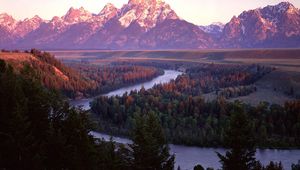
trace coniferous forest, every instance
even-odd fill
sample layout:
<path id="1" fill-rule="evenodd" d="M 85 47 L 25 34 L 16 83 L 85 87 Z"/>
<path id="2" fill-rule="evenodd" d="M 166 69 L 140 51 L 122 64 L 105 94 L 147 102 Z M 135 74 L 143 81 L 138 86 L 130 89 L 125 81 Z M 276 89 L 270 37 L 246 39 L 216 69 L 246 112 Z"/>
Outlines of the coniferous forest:
<path id="1" fill-rule="evenodd" d="M 0 169 L 38 169 L 76 169 L 80 170 L 105 169 L 119 170 L 126 169 L 135 169 L 139 170 L 148 169 L 173 169 L 174 165 L 174 156 L 169 154 L 169 149 L 163 131 L 158 120 L 154 114 L 150 114 L 146 116 L 137 115 L 136 126 L 132 132 L 134 140 L 133 144 L 129 146 L 118 145 L 112 142 L 106 142 L 94 139 L 89 133 L 94 127 L 89 120 L 87 112 L 78 109 L 72 108 L 61 97 L 56 91 L 46 89 L 31 75 L 35 75 L 34 70 L 26 70 L 26 74 L 21 76 L 16 74 L 11 66 L 0 60 L 0 124 Z"/>
<path id="2" fill-rule="evenodd" d="M 168 143 L 212 147 L 224 147 L 229 149 L 225 154 L 216 153 L 224 170 L 281 170 L 284 166 L 279 162 L 271 162 L 265 166 L 255 158 L 256 148 L 300 148 L 300 100 L 286 102 L 283 106 L 264 102 L 254 106 L 237 101 L 231 102 L 225 100 L 234 96 L 244 96 L 256 90 L 253 83 L 274 69 L 259 65 L 233 66 L 209 64 L 195 65 L 185 70 L 185 73 L 168 83 L 156 85 L 152 88 L 147 90 L 143 88 L 139 91 L 133 91 L 120 96 L 107 97 L 103 96 L 96 98 L 91 104 L 91 110 L 84 110 L 70 106 L 65 97 L 70 95 L 60 88 L 54 88 L 40 79 L 48 74 L 42 69 L 36 69 L 36 64 L 25 64 L 21 67 L 16 67 L 15 63 L 0 60 L 0 169 L 77 169 L 146 170 L 162 170 L 181 169 L 175 166 L 175 156 L 170 151 Z M 32 50 L 31 54 L 39 56 L 51 66 L 68 69 L 79 77 L 82 76 L 87 84 L 87 89 L 93 85 L 94 89 L 86 92 L 102 93 L 123 86 L 122 83 L 129 84 L 145 81 L 161 74 L 161 70 L 149 65 L 131 65 L 125 64 L 102 67 L 81 64 L 75 65 L 72 69 L 65 66 L 51 57 L 43 57 L 51 54 Z M 129 137 L 133 143 L 126 145 L 94 138 L 89 132 L 100 131 L 116 135 Z M 210 101 L 205 100 L 203 95 L 208 93 L 215 93 L 217 98 Z M 291 165 L 292 170 L 299 170 L 300 163 Z M 200 164 L 193 169 L 204 169 Z M 75 89 L 71 93 L 78 93 Z"/>
<path id="3" fill-rule="evenodd" d="M 88 94 L 101 94 L 106 93 L 119 88 L 128 86 L 143 82 L 148 81 L 164 73 L 161 69 L 149 66 L 142 66 L 132 65 L 134 66 L 126 65 L 99 66 L 90 64 L 80 63 L 69 63 L 68 65 L 73 69 L 80 73 L 82 76 L 87 78 L 97 85 L 91 89 L 87 89 Z"/>
<path id="4" fill-rule="evenodd" d="M 59 91 L 64 95 L 70 98 L 82 98 L 101 94 L 136 83 L 144 82 L 162 74 L 162 70 L 154 67 L 120 65 L 115 67 L 109 66 L 100 66 L 80 63 L 72 64 L 68 67 L 58 60 L 50 53 L 40 51 L 36 49 L 22 52 L 20 51 L 12 51 L 2 50 L 3 59 L 15 68 L 15 73 L 21 73 L 24 67 L 30 68 L 35 70 L 36 78 L 44 86 L 50 89 L 54 89 Z M 23 62 L 22 60 L 22 56 L 26 56 Z"/>
<path id="5" fill-rule="evenodd" d="M 123 96 L 109 97 L 102 96 L 92 102 L 92 111 L 98 116 L 99 124 L 99 130 L 117 135 L 129 135 L 129 132 L 132 127 L 135 113 L 139 113 L 144 114 L 150 112 L 154 112 L 159 118 L 169 141 L 173 143 L 180 144 L 204 146 L 225 146 L 224 134 L 228 126 L 229 120 L 235 105 L 240 105 L 242 109 L 248 116 L 255 133 L 255 144 L 259 147 L 300 147 L 300 101 L 294 101 L 286 102 L 284 106 L 262 102 L 258 106 L 253 106 L 239 102 L 229 102 L 224 99 L 230 96 L 247 94 L 249 90 L 244 86 L 249 86 L 258 79 L 272 70 L 271 68 L 254 65 L 239 67 L 211 65 L 207 65 L 203 68 L 195 67 L 186 70 L 186 74 L 181 75 L 174 81 L 162 85 L 158 85 L 148 90 L 143 89 L 139 91 L 134 91 L 129 94 L 124 94 Z M 201 94 L 214 91 L 220 94 L 217 99 L 210 101 L 205 101 Z M 230 88 L 233 86 L 237 88 Z"/>

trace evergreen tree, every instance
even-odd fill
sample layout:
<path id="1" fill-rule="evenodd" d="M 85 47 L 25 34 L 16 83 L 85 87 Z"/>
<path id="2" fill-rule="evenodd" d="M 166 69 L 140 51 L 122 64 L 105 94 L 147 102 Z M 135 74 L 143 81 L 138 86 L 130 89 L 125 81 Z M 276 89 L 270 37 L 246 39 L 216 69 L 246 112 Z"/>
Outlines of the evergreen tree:
<path id="1" fill-rule="evenodd" d="M 194 168 L 194 170 L 205 170 L 202 166 L 198 164 L 198 166 L 197 164 Z"/>
<path id="2" fill-rule="evenodd" d="M 166 139 L 164 135 L 163 130 L 157 117 L 154 113 L 150 113 L 143 116 L 137 115 L 135 118 L 135 127 L 133 131 L 133 144 L 130 145 L 130 147 L 132 158 L 132 165 L 133 169 L 140 170 L 174 170 L 174 155 L 170 155 L 169 150 Z"/>
<path id="3" fill-rule="evenodd" d="M 297 164 L 292 164 L 292 167 L 291 165 L 292 170 L 300 170 L 300 159 Z"/>
<path id="4" fill-rule="evenodd" d="M 268 165 L 262 170 L 283 170 L 283 168 L 281 162 L 277 163 L 275 161 L 275 164 L 272 160 L 269 164 L 270 165 Z"/>
<path id="5" fill-rule="evenodd" d="M 229 128 L 226 132 L 225 141 L 230 150 L 226 152 L 226 155 L 222 155 L 219 153 L 217 153 L 221 163 L 224 170 L 250 170 L 254 169 L 257 163 L 255 160 L 255 154 L 253 130 L 248 117 L 247 116 L 239 103 L 235 103 L 235 112 L 231 115 Z"/>
<path id="6" fill-rule="evenodd" d="M 24 93 L 22 87 L 22 81 L 13 73 L 13 69 L 3 61 L 0 59 L 0 152 L 0 169 L 6 167 L 12 169 L 29 168 L 26 166 L 26 162 L 29 163 L 33 162 L 32 158 L 34 157 L 33 153 L 29 152 L 35 145 L 30 128 L 30 123 L 27 116 L 23 113 L 29 108 L 26 107 L 27 101 Z"/>
<path id="7" fill-rule="evenodd" d="M 91 127 L 86 113 L 80 110 L 72 108 L 56 93 L 43 87 L 40 83 L 31 78 L 30 69 L 26 68 L 26 76 L 16 75 L 11 67 L 0 59 L 0 169 L 90 169 L 96 169 L 97 157 L 95 148 L 96 144 L 93 138 L 88 134 L 91 129 Z"/>

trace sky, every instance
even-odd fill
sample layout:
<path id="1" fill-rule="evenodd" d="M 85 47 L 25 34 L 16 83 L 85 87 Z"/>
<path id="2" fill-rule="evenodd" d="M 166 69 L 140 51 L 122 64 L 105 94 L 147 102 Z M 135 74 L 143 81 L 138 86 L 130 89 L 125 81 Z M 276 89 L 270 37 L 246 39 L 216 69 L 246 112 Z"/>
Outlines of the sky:
<path id="1" fill-rule="evenodd" d="M 227 23 L 234 15 L 238 15 L 245 10 L 253 9 L 266 6 L 267 5 L 274 5 L 284 0 L 165 0 L 175 11 L 179 16 L 181 18 L 195 24 L 200 25 L 208 25 L 214 22 L 218 22 Z M 44 19 L 50 19 L 54 16 L 61 16 L 65 14 L 71 6 L 76 8 L 83 7 L 87 10 L 93 13 L 99 13 L 104 6 L 108 3 L 112 3 L 119 8 L 124 4 L 128 3 L 128 0 L 0 0 L 0 14 L 5 12 L 13 16 L 14 18 L 19 19 L 31 18 L 35 15 L 38 15 Z M 300 0 L 287 0 L 299 9 L 300 7 Z"/>

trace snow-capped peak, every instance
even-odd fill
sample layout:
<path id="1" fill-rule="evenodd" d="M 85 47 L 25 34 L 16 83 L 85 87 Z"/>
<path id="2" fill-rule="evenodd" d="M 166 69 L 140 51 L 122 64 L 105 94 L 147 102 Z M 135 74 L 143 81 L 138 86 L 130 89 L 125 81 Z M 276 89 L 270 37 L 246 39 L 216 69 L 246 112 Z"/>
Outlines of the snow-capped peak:
<path id="1" fill-rule="evenodd" d="M 119 21 L 123 27 L 128 27 L 132 22 L 136 21 L 139 25 L 147 30 L 156 26 L 156 24 L 161 22 L 165 20 L 166 19 L 178 19 L 178 17 L 175 12 L 171 9 L 169 5 L 167 4 L 162 0 L 129 0 L 128 4 L 123 6 L 119 12 L 118 17 L 119 15 Z"/>
<path id="2" fill-rule="evenodd" d="M 37 15 L 36 15 L 32 18 L 30 19 L 34 20 L 44 20 L 42 18 Z"/>
<path id="3" fill-rule="evenodd" d="M 263 8 L 258 9 L 261 13 L 263 18 L 268 20 L 274 24 L 278 24 L 280 17 L 277 16 L 281 16 L 283 14 L 299 14 L 299 10 L 292 5 L 291 3 L 287 2 L 282 2 L 276 5 L 270 5 Z"/>
<path id="4" fill-rule="evenodd" d="M 282 2 L 278 4 L 277 7 L 278 7 L 280 12 L 282 12 L 286 11 L 290 8 L 296 8 L 293 6 L 294 5 L 289 2 Z"/>
<path id="5" fill-rule="evenodd" d="M 217 26 L 221 28 L 224 28 L 225 24 L 221 22 L 214 22 L 210 25 L 214 25 Z"/>
<path id="6" fill-rule="evenodd" d="M 149 4 L 158 3 L 162 3 L 165 1 L 161 0 L 129 0 L 128 4 L 137 4 L 135 5 L 144 4 Z"/>
<path id="7" fill-rule="evenodd" d="M 23 19 L 25 20 L 20 22 L 29 22 L 38 23 L 43 22 L 43 19 L 41 18 L 37 15 L 33 16 L 35 17 L 29 18 Z"/>
<path id="8" fill-rule="evenodd" d="M 116 14 L 118 10 L 113 4 L 109 3 L 108 4 L 107 3 L 98 15 L 103 16 L 101 15 L 106 15 L 104 16 L 110 15 L 114 13 Z"/>
<path id="9" fill-rule="evenodd" d="M 0 25 L 4 27 L 10 31 L 14 29 L 16 26 L 17 21 L 10 15 L 6 14 L 8 13 L 3 13 L 1 14 L 0 15 Z"/>
<path id="10" fill-rule="evenodd" d="M 80 9 L 76 9 L 72 7 L 71 7 L 65 16 L 62 17 L 62 19 L 66 22 L 70 24 L 82 22 L 89 20 L 92 16 L 92 13 L 91 13 L 83 8 L 83 7 L 78 8 Z"/>
<path id="11" fill-rule="evenodd" d="M 286 12 L 297 11 L 297 8 L 293 7 L 295 6 L 289 2 L 282 2 L 276 5 L 270 5 L 262 9 L 262 10 L 267 11 L 269 11 L 273 13 L 282 13 Z"/>
<path id="12" fill-rule="evenodd" d="M 211 24 L 206 26 L 199 26 L 200 29 L 207 33 L 215 34 L 220 33 L 221 33 L 225 25 L 223 23 L 219 22 L 215 22 Z"/>
<path id="13" fill-rule="evenodd" d="M 44 20 L 37 15 L 35 15 L 35 16 L 31 18 L 27 18 L 22 21 L 20 21 L 18 22 L 16 27 L 13 32 L 15 32 L 13 33 L 20 37 L 23 37 L 28 33 L 38 28 L 41 24 L 41 23 L 45 22 Z"/>
<path id="14" fill-rule="evenodd" d="M 12 18 L 12 16 L 11 16 L 6 13 L 1 13 L 0 15 L 0 19 L 8 18 Z"/>
<path id="15" fill-rule="evenodd" d="M 88 22 L 91 23 L 92 27 L 92 28 L 94 31 L 101 27 L 109 20 L 116 16 L 118 12 L 118 10 L 113 4 L 109 3 L 105 5 L 98 15 L 93 15 Z"/>

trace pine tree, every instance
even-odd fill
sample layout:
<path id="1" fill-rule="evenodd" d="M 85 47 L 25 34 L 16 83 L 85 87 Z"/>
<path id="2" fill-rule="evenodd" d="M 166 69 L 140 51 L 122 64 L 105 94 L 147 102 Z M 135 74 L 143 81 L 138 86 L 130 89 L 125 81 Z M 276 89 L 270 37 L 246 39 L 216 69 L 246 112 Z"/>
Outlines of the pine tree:
<path id="1" fill-rule="evenodd" d="M 268 165 L 263 169 L 266 170 L 283 170 L 283 168 L 281 162 L 278 163 L 276 162 L 271 161 L 269 164 L 270 165 Z"/>
<path id="2" fill-rule="evenodd" d="M 163 130 L 156 115 L 154 113 L 150 113 L 150 114 L 142 116 L 139 115 L 135 116 L 136 123 L 133 132 L 133 144 L 130 145 L 131 154 L 133 158 L 132 165 L 133 169 L 140 170 L 174 170 L 174 155 L 170 155 L 169 150 L 166 139 L 164 135 Z"/>
<path id="3" fill-rule="evenodd" d="M 198 164 L 198 166 L 197 164 L 194 168 L 194 170 L 205 170 L 202 166 Z"/>
<path id="4" fill-rule="evenodd" d="M 300 159 L 297 164 L 292 164 L 291 166 L 292 170 L 300 170 Z"/>
<path id="5" fill-rule="evenodd" d="M 19 77 L 14 74 L 12 67 L 8 65 L 3 61 L 0 60 L 0 168 L 7 167 L 10 169 L 16 168 L 17 169 L 28 169 L 34 167 L 33 162 L 35 165 L 41 163 L 41 160 L 35 160 L 39 156 L 37 152 L 31 152 L 31 150 L 37 149 L 37 143 L 32 136 L 31 123 L 28 119 L 27 113 L 28 109 L 27 105 L 28 101 L 24 92 L 23 87 L 23 81 Z"/>
<path id="6" fill-rule="evenodd" d="M 88 133 L 92 129 L 86 113 L 81 110 L 72 108 L 57 95 L 50 90 L 46 89 L 38 82 L 32 80 L 30 75 L 26 76 L 15 73 L 12 68 L 4 62 L 0 60 L 0 169 L 81 169 L 87 169 L 91 170 L 96 169 L 97 158 L 94 139 Z"/>
<path id="7" fill-rule="evenodd" d="M 224 170 L 253 170 L 257 163 L 255 159 L 255 154 L 253 130 L 248 117 L 247 116 L 239 103 L 235 103 L 235 112 L 231 116 L 229 128 L 226 132 L 225 141 L 230 150 L 226 152 L 226 155 L 222 155 L 219 153 L 217 153 L 221 163 Z"/>

